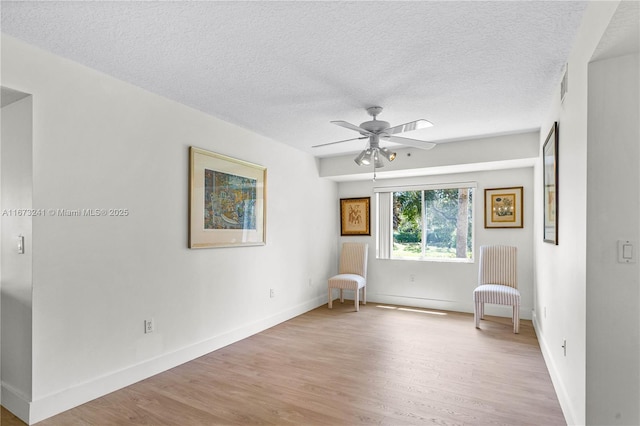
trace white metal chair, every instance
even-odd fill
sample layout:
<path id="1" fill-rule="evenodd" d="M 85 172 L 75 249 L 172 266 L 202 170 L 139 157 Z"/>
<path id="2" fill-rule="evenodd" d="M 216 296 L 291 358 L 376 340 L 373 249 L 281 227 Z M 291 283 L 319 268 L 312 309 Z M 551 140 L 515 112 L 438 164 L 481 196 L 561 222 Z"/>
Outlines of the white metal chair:
<path id="1" fill-rule="evenodd" d="M 328 308 L 332 309 L 333 297 L 333 288 L 340 289 L 340 302 L 344 302 L 343 290 L 354 290 L 354 302 L 356 311 L 359 311 L 359 307 L 360 291 L 362 291 L 362 302 L 366 305 L 366 281 L 368 250 L 368 244 L 362 243 L 343 243 L 341 252 L 339 269 L 338 274 L 328 279 Z"/>
<path id="2" fill-rule="evenodd" d="M 480 246 L 480 253 L 478 285 L 473 294 L 474 304 L 474 318 L 476 328 L 480 328 L 480 319 L 484 319 L 484 303 L 506 305 L 512 305 L 513 333 L 519 333 L 519 323 L 520 293 L 517 288 L 517 247 L 497 245 L 495 246 Z"/>

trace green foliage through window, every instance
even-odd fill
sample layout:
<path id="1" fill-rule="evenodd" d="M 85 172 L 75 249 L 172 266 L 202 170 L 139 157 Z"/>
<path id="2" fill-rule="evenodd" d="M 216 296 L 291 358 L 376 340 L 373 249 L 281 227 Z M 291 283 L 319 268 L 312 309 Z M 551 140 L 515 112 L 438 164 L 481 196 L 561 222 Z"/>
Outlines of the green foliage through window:
<path id="1" fill-rule="evenodd" d="M 472 258 L 473 237 L 473 188 L 455 188 L 397 192 L 393 192 L 393 241 L 392 258 L 451 258 L 468 259 Z"/>

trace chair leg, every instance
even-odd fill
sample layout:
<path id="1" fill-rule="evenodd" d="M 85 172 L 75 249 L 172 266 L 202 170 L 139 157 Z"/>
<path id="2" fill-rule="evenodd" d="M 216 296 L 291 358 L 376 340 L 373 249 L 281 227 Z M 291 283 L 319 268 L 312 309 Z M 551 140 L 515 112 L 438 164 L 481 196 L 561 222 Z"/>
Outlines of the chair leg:
<path id="1" fill-rule="evenodd" d="M 362 289 L 363 296 L 362 297 L 363 304 L 366 305 L 366 287 L 365 285 Z"/>
<path id="2" fill-rule="evenodd" d="M 513 308 L 513 322 L 514 332 L 515 334 L 519 334 L 519 305 L 514 305 Z"/>
<path id="3" fill-rule="evenodd" d="M 359 294 L 360 292 L 358 288 L 356 288 L 354 294 L 354 299 L 355 309 L 357 313 L 359 310 Z"/>
<path id="4" fill-rule="evenodd" d="M 331 309 L 332 309 L 332 304 L 333 300 L 332 293 L 332 288 L 329 288 L 328 291 L 328 308 Z"/>
<path id="5" fill-rule="evenodd" d="M 343 303 L 344 303 L 343 289 L 341 287 L 340 292 L 340 302 Z"/>
<path id="6" fill-rule="evenodd" d="M 475 327 L 479 329 L 480 327 L 480 320 L 482 316 L 482 312 L 483 304 L 481 301 L 476 300 L 474 306 L 474 315 Z"/>

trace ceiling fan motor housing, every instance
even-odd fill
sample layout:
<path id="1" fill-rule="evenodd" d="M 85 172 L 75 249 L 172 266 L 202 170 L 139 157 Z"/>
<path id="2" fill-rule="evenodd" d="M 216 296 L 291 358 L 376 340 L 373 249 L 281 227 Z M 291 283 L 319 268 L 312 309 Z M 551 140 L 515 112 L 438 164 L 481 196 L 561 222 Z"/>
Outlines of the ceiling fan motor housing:
<path id="1" fill-rule="evenodd" d="M 376 120 L 364 122 L 360 125 L 361 128 L 366 130 L 371 133 L 379 134 L 390 127 L 389 122 Z M 366 136 L 366 133 L 360 133 Z"/>
<path id="2" fill-rule="evenodd" d="M 372 116 L 373 120 L 361 123 L 360 127 L 371 133 L 379 134 L 390 127 L 389 123 L 385 121 L 379 121 L 375 118 L 382 112 L 383 108 L 379 106 L 368 107 L 367 110 L 368 114 Z M 366 135 L 366 133 L 361 132 L 361 134 Z"/>

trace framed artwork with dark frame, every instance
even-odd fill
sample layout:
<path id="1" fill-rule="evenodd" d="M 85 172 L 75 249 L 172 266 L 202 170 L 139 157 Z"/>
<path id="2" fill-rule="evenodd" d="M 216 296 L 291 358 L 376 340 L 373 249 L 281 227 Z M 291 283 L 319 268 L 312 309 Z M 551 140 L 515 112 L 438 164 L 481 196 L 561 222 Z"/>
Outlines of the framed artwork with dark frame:
<path id="1" fill-rule="evenodd" d="M 363 198 L 348 198 L 340 199 L 341 232 L 341 236 L 371 235 L 370 230 L 370 197 Z"/>
<path id="2" fill-rule="evenodd" d="M 485 189 L 485 220 L 484 224 L 485 228 L 523 228 L 523 186 L 518 187 L 498 188 Z"/>
<path id="3" fill-rule="evenodd" d="M 189 248 L 208 248 L 264 245 L 266 236 L 266 168 L 261 166 L 194 147 L 190 147 L 189 206 Z"/>
<path id="4" fill-rule="evenodd" d="M 555 121 L 547 137 L 543 147 L 543 177 L 544 197 L 543 201 L 544 211 L 544 230 L 543 241 L 557 245 L 558 241 L 558 156 L 559 139 L 558 124 Z"/>

